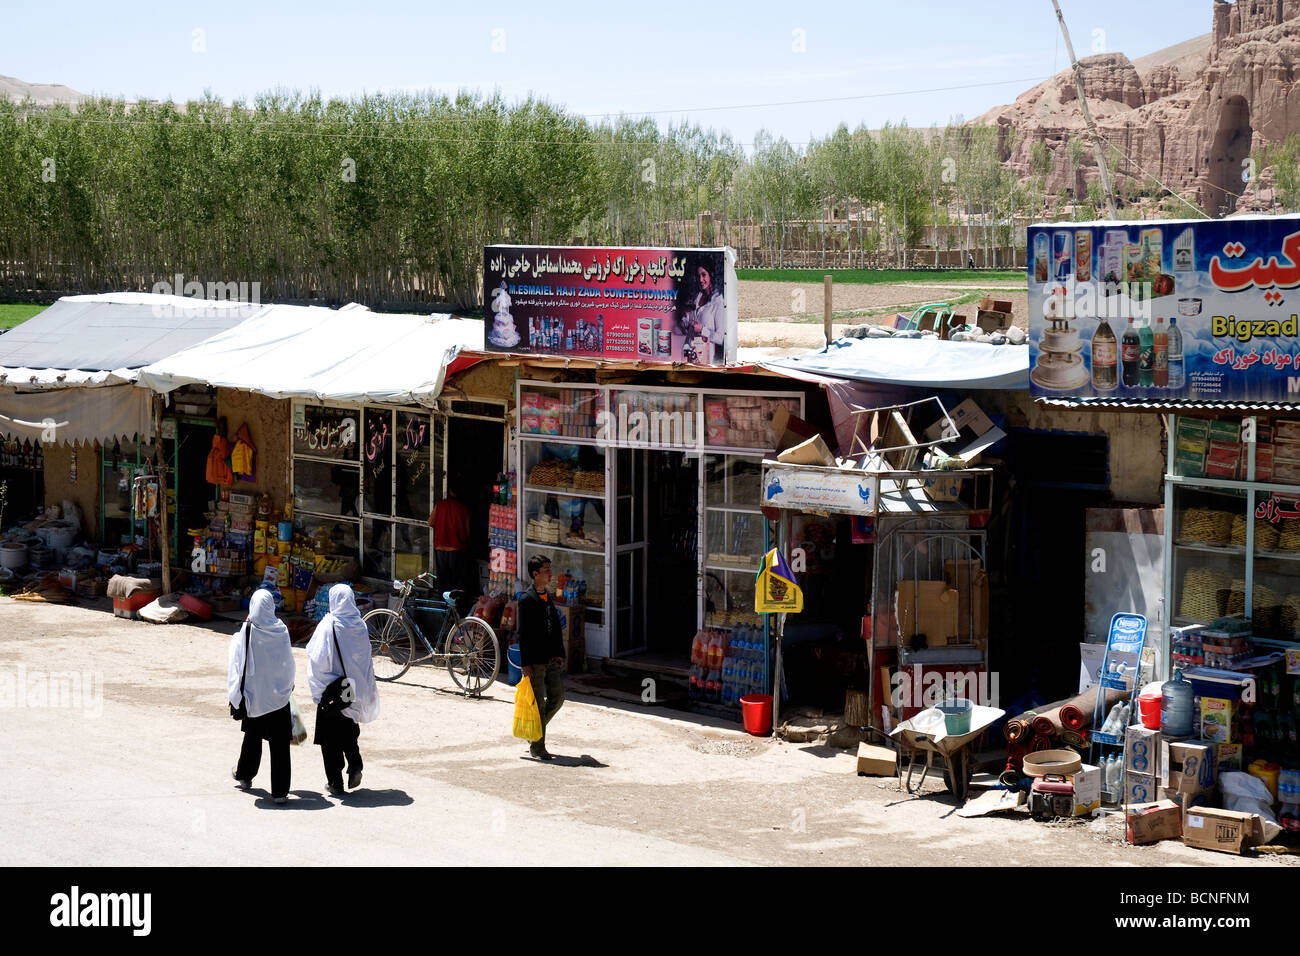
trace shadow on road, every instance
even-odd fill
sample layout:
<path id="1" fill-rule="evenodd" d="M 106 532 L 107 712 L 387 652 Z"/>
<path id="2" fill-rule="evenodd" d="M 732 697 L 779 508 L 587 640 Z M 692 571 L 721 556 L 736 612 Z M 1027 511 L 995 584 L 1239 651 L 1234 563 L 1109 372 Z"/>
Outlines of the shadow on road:
<path id="1" fill-rule="evenodd" d="M 291 810 L 321 810 L 329 808 L 330 804 L 320 793 L 309 791 L 290 791 L 290 796 L 288 802 L 281 805 L 274 802 L 269 792 L 262 789 L 253 789 L 246 792 L 258 796 L 254 804 L 258 809 Z"/>
<path id="2" fill-rule="evenodd" d="M 602 763 L 592 756 L 585 754 L 579 757 L 560 755 L 556 754 L 550 761 L 544 761 L 528 755 L 522 755 L 520 759 L 532 762 L 563 767 L 579 767 L 606 768 L 610 765 Z"/>
<path id="3" fill-rule="evenodd" d="M 367 789 L 353 791 L 335 798 L 343 806 L 358 807 L 408 806 L 414 804 L 414 799 L 404 791 L 397 789 L 376 790 Z"/>

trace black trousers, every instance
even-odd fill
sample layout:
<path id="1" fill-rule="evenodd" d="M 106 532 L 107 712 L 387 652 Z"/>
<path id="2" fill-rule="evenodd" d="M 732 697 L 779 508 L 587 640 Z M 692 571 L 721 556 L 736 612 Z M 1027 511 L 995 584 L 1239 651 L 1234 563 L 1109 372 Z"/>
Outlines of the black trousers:
<path id="1" fill-rule="evenodd" d="M 359 749 L 359 725 L 349 717 L 342 714 L 334 714 L 318 709 L 314 741 L 320 747 L 327 781 L 332 786 L 343 790 L 343 773 L 345 761 L 349 775 L 362 772 L 363 762 Z"/>
<path id="2" fill-rule="evenodd" d="M 288 796 L 291 776 L 290 748 L 292 733 L 290 708 L 287 704 L 279 710 L 254 718 L 245 719 L 242 723 L 244 737 L 236 770 L 238 779 L 253 781 L 260 767 L 263 740 L 267 741 L 270 751 L 272 797 Z"/>
<path id="3" fill-rule="evenodd" d="M 290 749 L 290 738 L 268 740 L 270 752 L 271 774 L 271 792 L 273 797 L 288 796 L 291 776 Z M 262 737 L 252 732 L 245 732 L 236 773 L 240 780 L 253 780 L 256 776 L 260 766 L 262 754 Z"/>

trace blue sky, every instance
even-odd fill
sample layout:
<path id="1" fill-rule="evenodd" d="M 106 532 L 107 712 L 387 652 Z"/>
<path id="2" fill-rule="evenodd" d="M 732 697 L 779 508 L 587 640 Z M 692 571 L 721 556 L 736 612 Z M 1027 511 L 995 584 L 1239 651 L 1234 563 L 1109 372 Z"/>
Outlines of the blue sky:
<path id="1" fill-rule="evenodd" d="M 839 123 L 876 125 L 901 120 L 924 127 L 962 114 L 968 119 L 1004 102 L 1068 64 L 1050 0 L 863 0 L 827 3 L 716 3 L 661 0 L 656 3 L 372 2 L 256 3 L 78 3 L 26 4 L 9 9 L 0 43 L 0 73 L 31 82 L 62 83 L 82 92 L 176 100 L 198 97 L 207 89 L 226 101 L 274 88 L 318 89 L 329 96 L 427 88 L 497 90 L 511 100 L 533 93 L 582 114 L 654 112 L 660 122 L 685 119 L 726 130 L 743 143 L 764 127 L 797 143 L 828 133 Z M 1210 31 L 1212 0 L 1060 0 L 1079 56 L 1100 47 L 1136 57 Z M 779 105 L 770 104 L 839 97 L 839 101 Z"/>

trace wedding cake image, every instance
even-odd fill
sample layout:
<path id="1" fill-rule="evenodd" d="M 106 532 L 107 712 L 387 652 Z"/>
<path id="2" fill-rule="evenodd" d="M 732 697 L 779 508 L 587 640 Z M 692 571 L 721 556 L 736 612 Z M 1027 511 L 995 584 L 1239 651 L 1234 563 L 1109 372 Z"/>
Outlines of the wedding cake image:
<path id="1" fill-rule="evenodd" d="M 497 347 L 512 348 L 520 343 L 520 335 L 510 311 L 511 300 L 507 292 L 506 283 L 503 279 L 498 288 L 492 290 L 491 305 L 494 316 L 492 327 L 488 335 L 489 342 Z"/>

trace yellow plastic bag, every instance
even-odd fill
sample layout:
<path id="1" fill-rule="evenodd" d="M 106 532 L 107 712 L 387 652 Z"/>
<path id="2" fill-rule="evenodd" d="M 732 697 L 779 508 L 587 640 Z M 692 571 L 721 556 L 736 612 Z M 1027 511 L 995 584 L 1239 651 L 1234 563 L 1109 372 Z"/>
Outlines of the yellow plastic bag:
<path id="1" fill-rule="evenodd" d="M 513 728 L 513 735 L 531 742 L 540 741 L 543 731 L 539 710 L 529 677 L 524 676 L 520 681 L 516 688 Z"/>

